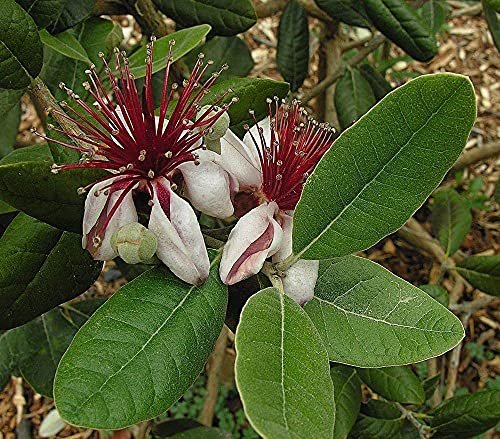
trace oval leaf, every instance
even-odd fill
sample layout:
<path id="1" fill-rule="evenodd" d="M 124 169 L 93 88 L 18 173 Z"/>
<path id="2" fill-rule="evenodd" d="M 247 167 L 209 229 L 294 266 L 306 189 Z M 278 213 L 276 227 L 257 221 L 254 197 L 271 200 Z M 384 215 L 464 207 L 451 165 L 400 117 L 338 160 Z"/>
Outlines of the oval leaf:
<path id="1" fill-rule="evenodd" d="M 396 367 L 364 369 L 358 369 L 359 376 L 363 381 L 368 386 L 377 393 L 388 400 L 408 404 L 422 404 L 425 400 L 425 393 L 421 383 L 415 374 L 407 367 L 398 366 Z"/>
<path id="2" fill-rule="evenodd" d="M 500 15 L 498 11 L 497 12 L 493 6 L 486 0 L 482 0 L 483 10 L 488 26 L 490 32 L 496 47 L 500 52 Z"/>
<path id="3" fill-rule="evenodd" d="M 315 0 L 315 3 L 332 18 L 353 26 L 368 28 L 370 28 L 371 24 L 368 18 L 362 1 L 356 0 Z"/>
<path id="4" fill-rule="evenodd" d="M 297 91 L 307 77 L 309 65 L 309 39 L 308 18 L 307 13 L 297 0 L 291 0 L 286 6 L 281 16 L 278 31 L 278 40 L 276 58 L 277 66 L 285 81 L 289 82 L 291 91 L 293 92 Z"/>
<path id="5" fill-rule="evenodd" d="M 2 0 L 2 12 L 0 15 L 0 88 L 11 89 L 23 89 L 29 85 L 32 79 L 38 75 L 42 67 L 43 61 L 42 45 L 35 22 L 14 0 Z"/>
<path id="6" fill-rule="evenodd" d="M 500 255 L 496 255 L 492 256 L 473 256 L 466 258 L 458 263 L 455 269 L 475 287 L 488 294 L 496 296 L 500 296 Z"/>
<path id="7" fill-rule="evenodd" d="M 437 45 L 433 36 L 425 26 L 421 23 L 419 18 L 412 8 L 405 4 L 404 0 L 364 0 L 366 11 L 369 17 L 377 29 L 381 32 L 394 43 L 415 59 L 419 61 L 429 61 L 437 52 Z"/>
<path id="8" fill-rule="evenodd" d="M 424 291 L 441 304 L 447 308 L 449 304 L 449 296 L 447 290 L 440 286 L 435 284 L 427 284 L 419 286 L 420 289 Z"/>
<path id="9" fill-rule="evenodd" d="M 175 41 L 172 51 L 172 55 L 173 61 L 176 61 L 200 44 L 200 43 L 210 31 L 211 27 L 207 24 L 204 24 L 184 29 L 158 39 L 154 44 L 153 73 L 155 73 L 166 67 L 168 60 L 168 56 L 170 41 Z M 129 61 L 130 72 L 137 78 L 143 78 L 146 74 L 146 68 L 145 64 L 146 52 L 146 47 L 143 47 L 132 54 Z"/>
<path id="10" fill-rule="evenodd" d="M 15 144 L 18 131 L 21 114 L 21 110 L 20 99 L 24 93 L 24 89 L 18 90 L 8 90 L 0 89 L 0 119 L 2 122 L 2 129 L 0 132 L 0 159 L 13 151 L 13 147 Z"/>
<path id="11" fill-rule="evenodd" d="M 433 74 L 419 77 L 389 94 L 348 130 L 342 133 L 333 146 L 323 157 L 306 184 L 294 215 L 293 246 L 294 252 L 299 258 L 318 259 L 345 255 L 368 248 L 384 237 L 401 227 L 422 204 L 439 183 L 458 157 L 465 144 L 476 115 L 474 90 L 469 80 L 463 76 L 452 74 Z"/>
<path id="12" fill-rule="evenodd" d="M 371 65 L 367 64 L 360 65 L 360 71 L 365 80 L 369 83 L 372 89 L 374 95 L 377 101 L 382 99 L 387 94 L 392 91 L 392 87 L 382 74 L 375 70 Z"/>
<path id="13" fill-rule="evenodd" d="M 40 31 L 40 36 L 42 43 L 69 58 L 85 62 L 89 64 L 91 63 L 84 48 L 71 32 L 67 31 L 54 36 L 50 34 L 45 30 Z"/>
<path id="14" fill-rule="evenodd" d="M 99 429 L 119 429 L 152 418 L 164 412 L 189 388 L 201 371 L 222 327 L 227 303 L 227 289 L 219 280 L 216 259 L 212 262 L 210 278 L 200 286 L 190 286 L 179 280 L 163 268 L 152 269 L 138 277 L 115 293 L 91 318 L 79 331 L 70 347 L 61 360 L 55 379 L 54 392 L 56 405 L 63 419 L 72 424 Z"/>
<path id="15" fill-rule="evenodd" d="M 54 34 L 61 32 L 74 26 L 86 19 L 90 16 L 95 6 L 96 0 L 56 0 L 57 9 L 52 9 L 53 15 L 53 19 L 49 27 L 49 31 Z M 55 5 L 53 1 L 51 5 Z"/>
<path id="16" fill-rule="evenodd" d="M 181 1 L 161 0 L 154 0 L 159 9 L 166 15 L 176 21 L 177 24 L 184 27 L 207 23 L 212 27 L 213 33 L 217 35 L 230 36 L 246 31 L 256 23 L 256 17 L 252 2 L 249 0 L 241 0 L 229 2 L 225 0 L 185 0 Z"/>
<path id="17" fill-rule="evenodd" d="M 446 20 L 450 10 L 448 3 L 440 0 L 429 0 L 418 10 L 423 21 L 427 26 L 434 34 L 439 32 Z"/>
<path id="18" fill-rule="evenodd" d="M 458 318 L 425 293 L 372 261 L 354 256 L 348 256 L 343 258 L 321 261 L 318 280 L 315 290 L 315 298 L 304 307 L 306 311 L 318 329 L 328 350 L 330 360 L 361 367 L 384 367 L 414 363 L 440 355 L 457 345 L 464 336 L 464 330 Z"/>
<path id="19" fill-rule="evenodd" d="M 257 293 L 250 298 L 244 307 L 236 334 L 235 345 L 237 354 L 235 368 L 236 383 L 244 406 L 245 412 L 253 427 L 262 437 L 275 439 L 297 437 L 331 438 L 335 416 L 334 409 L 333 386 L 329 374 L 328 358 L 320 337 L 309 319 L 300 306 L 287 296 L 279 293 L 275 288 L 268 288 Z"/>
<path id="20" fill-rule="evenodd" d="M 337 365 L 331 368 L 330 373 L 334 389 L 335 411 L 335 419 L 333 439 L 342 439 L 346 437 L 352 428 L 355 422 L 359 412 L 361 401 L 361 382 L 355 369 L 348 366 L 341 365 Z"/>

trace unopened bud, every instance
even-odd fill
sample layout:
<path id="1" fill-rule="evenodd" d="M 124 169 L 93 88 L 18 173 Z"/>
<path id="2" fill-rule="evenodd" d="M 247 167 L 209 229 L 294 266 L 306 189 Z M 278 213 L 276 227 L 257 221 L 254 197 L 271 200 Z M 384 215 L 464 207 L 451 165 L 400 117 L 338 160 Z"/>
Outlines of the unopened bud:
<path id="1" fill-rule="evenodd" d="M 157 248 L 157 240 L 154 234 L 141 224 L 136 222 L 123 226 L 111 236 L 111 245 L 114 250 L 126 263 L 131 264 L 144 263 L 150 261 L 156 252 Z"/>
<path id="2" fill-rule="evenodd" d="M 211 126 L 209 131 L 204 136 L 206 140 L 217 140 L 224 136 L 229 128 L 230 122 L 230 117 L 227 112 L 223 112 L 220 116 L 215 123 Z M 200 109 L 197 115 L 197 120 L 206 112 L 210 109 L 210 106 L 205 106 Z M 205 119 L 211 117 L 215 115 L 217 111 L 214 109 L 208 113 Z"/>

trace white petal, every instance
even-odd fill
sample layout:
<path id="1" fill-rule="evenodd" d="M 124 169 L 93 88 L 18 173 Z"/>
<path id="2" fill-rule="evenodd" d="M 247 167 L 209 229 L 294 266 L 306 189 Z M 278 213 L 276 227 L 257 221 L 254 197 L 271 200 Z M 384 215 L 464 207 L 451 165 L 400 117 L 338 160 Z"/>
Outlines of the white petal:
<path id="1" fill-rule="evenodd" d="M 195 165 L 193 162 L 185 162 L 177 168 L 182 172 L 186 188 L 186 195 L 196 209 L 208 215 L 219 218 L 226 218 L 233 215 L 234 209 L 231 199 L 231 181 L 227 172 L 219 165 L 211 161 L 201 161 L 199 165 Z"/>
<path id="2" fill-rule="evenodd" d="M 263 129 L 262 130 L 262 134 L 264 138 L 265 142 L 265 146 L 270 146 L 271 137 L 270 118 L 266 117 L 250 128 L 249 132 L 247 132 L 243 138 L 243 142 L 246 144 L 249 149 L 253 151 L 257 154 L 257 147 L 262 151 L 261 136 L 260 138 L 259 128 Z M 253 139 L 255 139 L 258 145 L 256 145 Z"/>
<path id="3" fill-rule="evenodd" d="M 221 151 L 220 162 L 224 169 L 236 178 L 242 188 L 257 188 L 261 186 L 262 180 L 261 166 L 257 151 L 254 146 L 250 148 L 229 130 L 221 139 Z"/>
<path id="4" fill-rule="evenodd" d="M 266 258 L 273 255 L 278 249 L 281 243 L 282 237 L 282 229 L 273 217 L 278 208 L 275 202 L 263 204 L 251 210 L 241 218 L 231 232 L 224 248 L 220 268 L 220 275 L 223 282 L 229 285 L 233 284 L 249 277 L 259 272 L 263 265 Z"/>
<path id="5" fill-rule="evenodd" d="M 149 230 L 156 236 L 158 243 L 157 255 L 170 269 L 174 274 L 186 282 L 196 285 L 201 283 L 208 277 L 210 263 L 198 221 L 194 212 L 189 204 L 171 190 L 168 180 L 162 178 L 161 182 L 156 182 L 152 208 L 149 225 Z M 170 210 L 169 216 L 161 204 L 170 203 L 164 207 Z"/>
<path id="6" fill-rule="evenodd" d="M 280 262 L 287 258 L 292 252 L 292 233 L 293 219 L 291 215 L 281 212 L 281 219 L 280 223 L 283 230 L 283 237 L 282 242 L 280 248 L 273 257 L 273 262 Z"/>
<path id="7" fill-rule="evenodd" d="M 99 247 L 94 247 L 93 242 L 93 228 L 107 216 L 124 190 L 119 190 L 114 192 L 109 196 L 102 192 L 95 196 L 96 191 L 108 185 L 113 181 L 119 181 L 120 177 L 116 177 L 112 180 L 107 180 L 93 186 L 89 191 L 85 202 L 85 206 L 83 224 L 83 236 L 82 243 L 83 247 L 88 249 L 96 260 L 110 260 L 117 256 L 110 243 L 113 233 L 125 225 L 139 221 L 133 198 L 132 191 L 129 191 L 110 220 L 106 228 Z"/>
<path id="8" fill-rule="evenodd" d="M 319 262 L 318 260 L 301 260 L 298 261 L 287 270 L 286 275 L 282 280 L 283 284 L 284 292 L 296 302 L 300 305 L 303 305 L 312 299 L 314 295 L 314 291 L 318 276 Z"/>

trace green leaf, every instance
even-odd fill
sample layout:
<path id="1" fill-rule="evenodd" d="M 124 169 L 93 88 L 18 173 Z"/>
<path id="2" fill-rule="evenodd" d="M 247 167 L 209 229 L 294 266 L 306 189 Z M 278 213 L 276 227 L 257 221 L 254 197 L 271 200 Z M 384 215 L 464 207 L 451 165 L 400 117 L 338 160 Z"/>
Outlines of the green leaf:
<path id="1" fill-rule="evenodd" d="M 334 388 L 335 414 L 335 418 L 333 439 L 341 439 L 346 437 L 352 428 L 359 412 L 361 400 L 361 382 L 355 369 L 348 366 L 341 365 L 337 365 L 331 368 L 330 373 Z"/>
<path id="2" fill-rule="evenodd" d="M 21 325 L 62 303 L 74 298 L 88 289 L 98 276 L 102 268 L 102 262 L 93 260 L 90 254 L 82 248 L 80 235 L 61 231 L 24 214 L 18 214 L 0 239 L 0 253 L 2 257 L 0 264 L 0 328 L 5 329 Z"/>
<path id="3" fill-rule="evenodd" d="M 35 391 L 47 397 L 52 398 L 52 389 L 54 376 L 60 359 L 72 340 L 78 329 L 100 305 L 104 303 L 104 299 L 99 298 L 80 302 L 68 306 L 65 310 L 59 309 L 54 309 L 24 325 L 5 332 L 3 338 L 0 334 L 0 371 L 6 371 L 10 372 L 17 368 L 24 378 L 33 387 Z"/>
<path id="4" fill-rule="evenodd" d="M 17 3 L 24 8 L 28 14 L 32 17 L 39 28 L 44 28 L 50 24 L 56 19 L 55 12 L 58 12 L 63 6 L 66 0 L 16 0 Z"/>
<path id="5" fill-rule="evenodd" d="M 48 29 L 50 33 L 54 34 L 61 32 L 74 26 L 88 18 L 91 14 L 95 6 L 96 0 L 80 0 L 76 1 L 72 0 L 63 0 L 60 4 L 58 10 L 54 11 L 54 18 Z"/>
<path id="6" fill-rule="evenodd" d="M 263 437 L 275 439 L 297 437 L 331 438 L 335 419 L 334 404 L 334 391 L 329 372 L 328 357 L 317 331 L 301 307 L 286 295 L 279 293 L 275 288 L 268 288 L 257 293 L 250 298 L 243 309 L 235 340 L 236 355 L 235 373 L 237 385 L 246 414 L 254 429 Z"/>
<path id="7" fill-rule="evenodd" d="M 485 293 L 495 296 L 500 296 L 500 255 L 494 255 L 492 256 L 472 256 L 464 259 L 457 264 L 456 269 L 460 274 L 468 280 L 470 284 L 479 289 Z"/>
<path id="8" fill-rule="evenodd" d="M 278 38 L 276 58 L 277 66 L 285 81 L 289 82 L 291 91 L 294 92 L 299 89 L 307 76 L 309 65 L 309 40 L 308 17 L 307 13 L 297 0 L 291 0 L 286 6 L 281 16 L 278 29 Z"/>
<path id="9" fill-rule="evenodd" d="M 491 34 L 496 47 L 500 52 L 500 22 L 498 10 L 496 10 L 485 0 L 483 0 L 482 3 L 483 7 L 483 11 L 488 25 L 489 30 Z"/>
<path id="10" fill-rule="evenodd" d="M 11 89 L 25 89 L 30 83 L 32 78 L 36 77 L 39 73 L 42 67 L 43 61 L 42 46 L 36 25 L 32 18 L 13 0 L 2 0 L 2 12 L 0 15 L 0 88 Z"/>
<path id="11" fill-rule="evenodd" d="M 305 310 L 318 329 L 328 350 L 330 360 L 360 367 L 384 367 L 414 363 L 440 355 L 452 348 L 464 337 L 464 330 L 458 318 L 418 288 L 399 278 L 381 266 L 369 260 L 355 256 L 348 256 L 343 258 L 320 261 L 319 275 L 315 291 L 315 298 L 305 306 Z"/>
<path id="12" fill-rule="evenodd" d="M 192 51 L 185 56 L 183 60 L 192 69 L 198 58 L 198 53 L 204 53 L 205 59 L 215 61 L 212 65 L 207 68 L 201 80 L 206 80 L 214 73 L 219 71 L 221 66 L 227 62 L 229 68 L 221 73 L 220 77 L 226 79 L 233 76 L 244 77 L 252 70 L 254 63 L 250 51 L 245 43 L 241 38 L 235 37 L 220 37 L 216 36 L 201 46 L 199 46 L 199 50 Z"/>
<path id="13" fill-rule="evenodd" d="M 0 89 L 0 119 L 2 122 L 2 129 L 0 132 L 0 159 L 12 151 L 15 143 L 18 131 L 21 113 L 20 99 L 24 93 L 24 90 L 12 90 Z"/>
<path id="14" fill-rule="evenodd" d="M 437 51 L 436 41 L 429 31 L 420 21 L 415 11 L 402 0 L 363 0 L 368 15 L 375 27 L 394 43 L 415 59 L 419 61 L 428 61 L 436 55 Z"/>
<path id="15" fill-rule="evenodd" d="M 122 428 L 154 417 L 164 412 L 189 388 L 201 371 L 222 328 L 227 302 L 227 289 L 219 280 L 217 258 L 212 263 L 210 276 L 206 282 L 199 286 L 190 286 L 173 276 L 164 268 L 156 268 L 144 273 L 117 291 L 91 318 L 80 330 L 62 359 L 56 374 L 54 392 L 57 409 L 64 420 L 72 424 L 97 429 L 113 429 Z"/>
<path id="16" fill-rule="evenodd" d="M 452 256 L 460 247 L 468 233 L 472 224 L 472 215 L 470 211 L 469 202 L 466 198 L 457 193 L 453 188 L 441 188 L 435 192 L 433 199 L 435 203 L 432 209 L 432 225 L 433 233 L 437 238 L 445 250 L 447 256 Z"/>
<path id="17" fill-rule="evenodd" d="M 428 284 L 419 286 L 419 288 L 428 294 L 434 299 L 441 304 L 447 308 L 449 304 L 449 296 L 447 290 L 440 286 L 435 284 Z"/>
<path id="18" fill-rule="evenodd" d="M 341 79 L 337 83 L 335 88 L 334 101 L 341 128 L 345 129 L 369 110 L 375 104 L 376 100 L 370 84 L 357 69 L 348 68 Z"/>
<path id="19" fill-rule="evenodd" d="M 439 385 L 441 377 L 441 373 L 436 375 L 428 378 L 423 381 L 422 384 L 425 394 L 425 399 L 428 400 L 433 396 L 435 392 Z"/>
<path id="20" fill-rule="evenodd" d="M 476 115 L 474 90 L 468 78 L 453 74 L 435 74 L 421 76 L 389 94 L 335 141 L 334 145 L 323 157 L 306 183 L 294 215 L 293 248 L 297 257 L 308 259 L 321 259 L 348 254 L 368 248 L 403 225 L 420 206 L 439 183 L 462 151 Z"/>
<path id="21" fill-rule="evenodd" d="M 425 400 L 425 393 L 421 383 L 415 374 L 407 367 L 398 366 L 392 367 L 373 369 L 358 369 L 358 373 L 363 382 L 380 395 L 388 400 L 408 404 L 422 404 Z"/>
<path id="22" fill-rule="evenodd" d="M 289 89 L 288 83 L 268 79 L 252 78 L 232 78 L 220 82 L 216 82 L 202 102 L 202 104 L 213 103 L 215 100 L 229 89 L 234 90 L 221 103 L 229 102 L 235 95 L 239 98 L 238 102 L 232 104 L 228 111 L 231 121 L 231 129 L 237 134 L 241 136 L 245 133 L 243 125 L 247 124 L 252 125 L 254 122 L 254 118 L 249 114 L 248 109 L 254 110 L 255 119 L 260 120 L 264 118 L 268 113 L 268 105 L 265 98 L 276 96 L 280 98 L 285 98 Z"/>
<path id="23" fill-rule="evenodd" d="M 353 26 L 368 28 L 370 28 L 371 24 L 368 18 L 362 1 L 356 0 L 315 0 L 315 3 L 332 18 Z"/>
<path id="24" fill-rule="evenodd" d="M 16 212 L 16 209 L 12 207 L 0 200 L 0 215 Z M 1 224 L 0 227 L 1 229 Z"/>
<path id="25" fill-rule="evenodd" d="M 230 36 L 246 31 L 256 23 L 256 17 L 254 8 L 251 0 L 240 0 L 233 2 L 228 2 L 225 0 L 185 0 L 181 1 L 161 0 L 153 0 L 158 8 L 166 15 L 176 21 L 177 24 L 183 27 L 187 27 L 202 24 L 208 24 L 212 27 L 213 33 L 217 35 Z"/>
<path id="26" fill-rule="evenodd" d="M 500 0 L 485 0 L 485 1 L 488 5 L 490 7 L 497 12 L 500 12 Z"/>
<path id="27" fill-rule="evenodd" d="M 446 21 L 448 15 L 450 10 L 449 5 L 445 2 L 441 0 L 427 0 L 423 5 L 418 11 L 422 19 L 423 23 L 425 23 L 432 33 L 435 34 L 439 32 Z"/>
<path id="28" fill-rule="evenodd" d="M 163 37 L 157 40 L 154 45 L 153 72 L 154 74 L 167 66 L 170 41 L 174 40 L 175 44 L 172 49 L 172 57 L 174 62 L 199 45 L 200 43 L 210 31 L 211 27 L 206 23 L 201 25 L 192 27 L 187 29 L 183 29 L 172 34 Z M 129 64 L 131 73 L 137 78 L 143 78 L 146 74 L 146 68 L 145 64 L 146 52 L 145 46 L 130 55 Z"/>
<path id="29" fill-rule="evenodd" d="M 433 437 L 441 439 L 453 439 L 458 437 L 462 439 L 473 437 L 482 433 L 495 426 L 500 420 L 500 390 L 488 390 L 486 391 L 480 391 L 471 395 L 460 396 L 448 399 L 435 409 L 432 415 L 431 425 L 434 432 Z"/>
<path id="30" fill-rule="evenodd" d="M 365 80 L 369 83 L 372 89 L 374 95 L 377 101 L 381 100 L 387 94 L 392 91 L 392 87 L 382 74 L 381 74 L 369 64 L 364 64 L 360 66 L 360 71 Z"/>
<path id="31" fill-rule="evenodd" d="M 69 58 L 85 62 L 89 64 L 91 63 L 85 50 L 78 40 L 76 38 L 70 31 L 66 31 L 55 36 L 50 35 L 45 29 L 40 32 L 40 37 L 43 44 L 51 48 Z"/>
<path id="32" fill-rule="evenodd" d="M 170 438 L 175 439 L 231 439 L 232 435 L 228 432 L 222 430 L 218 428 L 202 426 L 196 428 L 190 429 L 170 436 Z"/>

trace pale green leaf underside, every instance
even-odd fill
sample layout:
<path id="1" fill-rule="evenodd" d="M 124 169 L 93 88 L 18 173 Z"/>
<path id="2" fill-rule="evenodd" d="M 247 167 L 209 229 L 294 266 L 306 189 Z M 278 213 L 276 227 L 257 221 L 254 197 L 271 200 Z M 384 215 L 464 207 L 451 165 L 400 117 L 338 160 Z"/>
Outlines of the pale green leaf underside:
<path id="1" fill-rule="evenodd" d="M 464 337 L 464 330 L 460 322 L 454 315 L 424 292 L 396 276 L 381 266 L 366 259 L 354 256 L 348 256 L 343 258 L 321 261 L 319 276 L 315 291 L 315 298 L 304 307 L 318 329 L 328 350 L 330 360 L 361 367 L 384 367 L 414 363 L 442 354 L 455 346 Z"/>
<path id="2" fill-rule="evenodd" d="M 268 288 L 259 292 L 250 298 L 243 310 L 236 335 L 236 349 L 237 355 L 235 369 L 237 386 L 247 415 L 252 425 L 262 437 L 274 439 L 313 437 L 319 439 L 332 437 L 335 416 L 334 411 L 333 386 L 330 378 L 328 359 L 325 349 L 317 332 L 312 323 L 300 306 L 287 296 L 279 293 L 275 288 Z"/>

